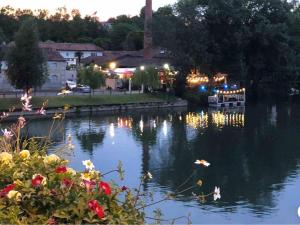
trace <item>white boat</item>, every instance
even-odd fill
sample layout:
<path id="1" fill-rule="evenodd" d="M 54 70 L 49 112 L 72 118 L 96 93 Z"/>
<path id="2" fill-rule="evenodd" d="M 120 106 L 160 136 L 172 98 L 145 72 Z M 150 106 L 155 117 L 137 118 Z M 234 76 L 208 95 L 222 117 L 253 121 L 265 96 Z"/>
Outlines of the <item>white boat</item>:
<path id="1" fill-rule="evenodd" d="M 215 95 L 211 96 L 208 97 L 208 102 L 210 107 L 238 107 L 245 106 L 246 98 L 246 92 L 245 88 L 241 88 L 243 89 L 231 90 L 217 90 Z"/>

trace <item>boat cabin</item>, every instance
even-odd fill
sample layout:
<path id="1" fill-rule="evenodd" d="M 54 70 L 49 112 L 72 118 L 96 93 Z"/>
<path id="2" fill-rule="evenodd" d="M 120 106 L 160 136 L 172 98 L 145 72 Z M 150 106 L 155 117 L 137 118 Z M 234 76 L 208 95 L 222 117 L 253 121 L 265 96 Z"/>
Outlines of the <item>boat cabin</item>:
<path id="1" fill-rule="evenodd" d="M 245 88 L 241 88 L 243 89 L 231 90 L 217 90 L 215 95 L 211 96 L 208 97 L 209 106 L 214 107 L 234 107 L 245 106 L 246 96 L 245 94 L 246 92 Z"/>

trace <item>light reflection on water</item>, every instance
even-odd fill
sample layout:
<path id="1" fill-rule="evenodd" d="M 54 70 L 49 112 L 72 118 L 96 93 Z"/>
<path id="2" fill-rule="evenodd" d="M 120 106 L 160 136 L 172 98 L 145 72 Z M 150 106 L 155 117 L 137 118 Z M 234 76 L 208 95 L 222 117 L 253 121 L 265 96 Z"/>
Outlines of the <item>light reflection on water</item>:
<path id="1" fill-rule="evenodd" d="M 83 169 L 81 161 L 87 159 L 91 159 L 98 169 L 105 172 L 115 169 L 120 159 L 123 163 L 126 174 L 124 183 L 120 181 L 120 185 L 134 187 L 138 186 L 140 174 L 150 171 L 154 178 L 143 185 L 144 190 L 152 190 L 156 199 L 164 197 L 167 192 L 174 192 L 177 188 L 190 174 L 196 173 L 186 187 L 194 184 L 200 177 L 204 182 L 203 188 L 190 191 L 173 200 L 165 202 L 159 205 L 166 218 L 177 217 L 191 213 L 193 223 L 299 223 L 300 219 L 297 216 L 297 209 L 300 204 L 299 192 L 300 188 L 300 107 L 293 105 L 274 105 L 268 106 L 258 105 L 247 109 L 229 110 L 201 109 L 185 111 L 156 111 L 124 113 L 117 115 L 98 115 L 87 117 L 67 119 L 53 137 L 56 142 L 66 142 L 63 138 L 70 132 L 75 149 L 65 156 L 71 161 L 71 166 L 79 170 Z M 210 192 L 215 185 L 221 187 L 222 198 L 219 202 L 208 201 L 204 204 L 191 199 L 192 193 Z M 41 136 L 51 125 L 51 121 L 37 121 L 30 123 L 29 134 Z M 199 168 L 194 165 L 194 160 L 204 158 L 212 164 L 209 168 Z M 119 179 L 114 174 L 107 179 Z M 147 210 L 149 215 L 157 206 Z M 184 223 L 187 221 L 178 221 Z"/>

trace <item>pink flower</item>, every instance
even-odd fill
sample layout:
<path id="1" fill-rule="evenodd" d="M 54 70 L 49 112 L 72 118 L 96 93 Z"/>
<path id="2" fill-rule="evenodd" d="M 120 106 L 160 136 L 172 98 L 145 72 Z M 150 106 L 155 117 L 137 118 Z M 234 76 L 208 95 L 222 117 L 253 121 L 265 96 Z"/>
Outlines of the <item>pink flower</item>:
<path id="1" fill-rule="evenodd" d="M 36 113 L 42 115 L 46 115 L 46 109 L 45 111 L 44 107 L 43 107 L 36 112 Z"/>
<path id="2" fill-rule="evenodd" d="M 56 220 L 54 220 L 56 219 L 52 217 L 48 219 L 47 224 L 53 225 L 57 224 Z"/>
<path id="3" fill-rule="evenodd" d="M 8 129 L 4 129 L 3 131 L 2 129 L 3 135 L 6 139 L 11 139 L 13 136 L 12 132 L 7 130 Z"/>
<path id="4" fill-rule="evenodd" d="M 29 96 L 26 92 L 25 94 L 21 96 L 21 101 L 29 102 L 32 98 L 32 96 Z"/>
<path id="5" fill-rule="evenodd" d="M 83 180 L 83 182 L 88 191 L 90 191 L 96 186 L 96 182 L 87 180 Z"/>
<path id="6" fill-rule="evenodd" d="M 21 99 L 23 108 L 23 111 L 32 111 L 32 105 L 30 105 L 30 101 L 32 98 L 32 96 L 27 95 L 27 93 L 23 94 L 25 95 L 22 95 Z"/>
<path id="7" fill-rule="evenodd" d="M 21 117 L 18 118 L 18 123 L 21 128 L 25 128 L 24 127 L 26 123 L 26 119 L 25 118 L 21 116 Z"/>
<path id="8" fill-rule="evenodd" d="M 32 105 L 30 105 L 30 102 L 24 102 L 26 103 L 22 103 L 23 109 L 23 111 L 32 111 Z"/>
<path id="9" fill-rule="evenodd" d="M 8 117 L 9 115 L 9 113 L 3 112 L 2 111 L 2 116 L 1 114 L 0 119 L 3 119 Z"/>
<path id="10" fill-rule="evenodd" d="M 103 190 L 106 195 L 110 195 L 111 193 L 111 189 L 109 184 L 105 182 L 101 182 L 103 181 L 99 182 L 99 186 L 100 190 Z"/>

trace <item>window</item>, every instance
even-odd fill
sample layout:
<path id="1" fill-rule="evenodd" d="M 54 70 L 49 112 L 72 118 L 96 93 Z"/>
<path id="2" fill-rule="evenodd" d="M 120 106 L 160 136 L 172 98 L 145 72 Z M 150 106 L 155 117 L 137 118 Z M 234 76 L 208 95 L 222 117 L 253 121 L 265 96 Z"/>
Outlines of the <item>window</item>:
<path id="1" fill-rule="evenodd" d="M 69 53 L 67 51 L 66 54 L 67 58 L 69 55 Z"/>
<path id="2" fill-rule="evenodd" d="M 96 52 L 92 52 L 91 55 L 92 56 L 97 56 L 97 53 Z"/>

